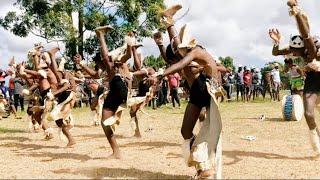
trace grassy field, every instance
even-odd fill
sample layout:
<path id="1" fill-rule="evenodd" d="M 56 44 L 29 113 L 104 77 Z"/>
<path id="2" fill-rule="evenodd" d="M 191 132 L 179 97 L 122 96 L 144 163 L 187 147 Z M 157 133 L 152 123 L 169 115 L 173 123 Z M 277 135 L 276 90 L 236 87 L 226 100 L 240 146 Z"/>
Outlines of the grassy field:
<path id="1" fill-rule="evenodd" d="M 106 158 L 110 155 L 111 151 L 101 127 L 91 126 L 93 116 L 88 108 L 74 109 L 74 116 L 76 120 L 76 126 L 72 131 L 78 144 L 73 148 L 65 148 L 66 143 L 60 140 L 56 133 L 55 138 L 49 141 L 43 140 L 43 133 L 31 133 L 27 132 L 28 120 L 24 114 L 22 120 L 6 119 L 0 120 L 0 156 L 1 160 L 0 171 L 1 178 L 67 178 L 71 179 L 78 178 L 84 178 L 97 179 L 106 178 L 185 179 L 189 178 L 195 174 L 195 169 L 186 167 L 181 154 L 180 145 L 182 141 L 180 130 L 185 105 L 180 109 L 174 109 L 170 106 L 155 110 L 146 108 L 146 112 L 152 117 L 139 113 L 142 135 L 142 139 L 132 138 L 133 133 L 129 123 L 129 112 L 125 111 L 123 119 L 116 131 L 118 141 L 124 159 L 118 160 Z M 281 103 L 259 100 L 252 103 L 238 103 L 234 102 L 221 104 L 221 110 L 223 121 L 223 178 L 234 178 L 238 179 L 259 178 L 320 178 L 320 161 L 316 159 L 309 142 L 308 130 L 305 120 L 298 122 L 286 122 L 281 119 Z M 243 139 L 247 135 L 255 136 L 257 140 L 251 141 Z M 263 114 L 267 117 L 265 121 L 257 121 L 258 117 Z M 51 123 L 52 127 L 56 127 L 54 123 Z"/>

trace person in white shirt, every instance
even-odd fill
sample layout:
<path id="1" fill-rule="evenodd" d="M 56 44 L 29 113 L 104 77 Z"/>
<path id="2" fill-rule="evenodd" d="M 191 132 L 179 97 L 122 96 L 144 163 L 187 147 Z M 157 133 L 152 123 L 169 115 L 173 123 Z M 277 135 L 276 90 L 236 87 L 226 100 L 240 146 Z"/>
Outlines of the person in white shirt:
<path id="1" fill-rule="evenodd" d="M 271 72 L 272 79 L 273 81 L 273 88 L 274 100 L 276 100 L 280 101 L 280 91 L 281 81 L 279 69 L 279 65 L 277 64 L 275 64 L 274 68 Z"/>

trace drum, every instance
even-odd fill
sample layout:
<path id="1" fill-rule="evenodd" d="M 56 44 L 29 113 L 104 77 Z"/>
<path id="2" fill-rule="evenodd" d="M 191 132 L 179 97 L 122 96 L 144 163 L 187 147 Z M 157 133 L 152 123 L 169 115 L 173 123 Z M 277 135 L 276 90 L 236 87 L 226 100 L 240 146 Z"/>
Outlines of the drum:
<path id="1" fill-rule="evenodd" d="M 303 102 L 301 97 L 298 95 L 287 95 L 283 97 L 282 102 L 282 109 L 283 119 L 287 121 L 299 121 L 303 118 L 304 112 Z"/>

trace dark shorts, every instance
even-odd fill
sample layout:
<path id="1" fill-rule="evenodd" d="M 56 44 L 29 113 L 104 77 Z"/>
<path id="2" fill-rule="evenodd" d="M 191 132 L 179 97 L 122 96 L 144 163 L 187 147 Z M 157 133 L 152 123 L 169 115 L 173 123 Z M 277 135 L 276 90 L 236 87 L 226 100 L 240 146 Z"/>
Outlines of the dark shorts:
<path id="1" fill-rule="evenodd" d="M 140 81 L 138 85 L 138 92 L 137 97 L 142 97 L 146 96 L 146 95 L 149 91 L 149 87 L 145 81 Z"/>
<path id="2" fill-rule="evenodd" d="M 122 78 L 118 76 L 116 76 L 110 81 L 109 86 L 110 84 L 110 90 L 106 98 L 105 99 L 103 106 L 104 109 L 109 109 L 114 112 L 116 112 L 116 111 L 121 104 L 126 102 L 127 99 L 128 89 L 126 84 Z"/>
<path id="3" fill-rule="evenodd" d="M 44 106 L 44 100 L 46 99 L 47 95 L 47 94 L 50 90 L 50 88 L 41 92 L 40 93 L 41 98 L 39 100 L 41 106 Z"/>
<path id="4" fill-rule="evenodd" d="M 320 72 L 316 72 L 312 71 L 311 72 L 307 72 L 306 75 L 305 83 L 304 88 L 304 93 L 320 93 Z"/>
<path id="5" fill-rule="evenodd" d="M 239 92 L 243 92 L 244 90 L 244 85 L 242 84 L 237 84 L 236 86 L 236 90 Z"/>
<path id="6" fill-rule="evenodd" d="M 105 88 L 102 86 L 100 84 L 96 93 L 96 97 L 98 97 L 105 92 Z"/>
<path id="7" fill-rule="evenodd" d="M 244 85 L 245 92 L 247 93 L 251 91 L 252 91 L 253 87 L 252 85 Z"/>
<path id="8" fill-rule="evenodd" d="M 61 93 L 60 93 L 57 98 L 58 102 L 58 104 L 62 103 L 63 102 L 68 98 L 71 93 L 71 91 L 65 91 Z"/>
<path id="9" fill-rule="evenodd" d="M 211 97 L 208 92 L 206 82 L 206 78 L 202 73 L 193 83 L 190 89 L 190 99 L 189 103 L 193 104 L 194 105 L 201 109 L 201 108 L 210 106 L 210 101 Z"/>

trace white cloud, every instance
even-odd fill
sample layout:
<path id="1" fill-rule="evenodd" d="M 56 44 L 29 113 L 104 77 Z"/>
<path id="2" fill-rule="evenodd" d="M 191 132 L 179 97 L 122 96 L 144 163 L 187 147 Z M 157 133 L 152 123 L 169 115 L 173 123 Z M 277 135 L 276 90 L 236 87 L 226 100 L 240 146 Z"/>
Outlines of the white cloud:
<path id="1" fill-rule="evenodd" d="M 215 56 L 232 56 L 235 60 L 235 64 L 248 64 L 256 66 L 263 66 L 266 62 L 274 60 L 281 60 L 283 57 L 273 57 L 271 53 L 272 43 L 269 38 L 267 32 L 269 28 L 278 28 L 283 36 L 283 44 L 286 44 L 290 35 L 298 34 L 294 19 L 288 16 L 286 0 L 229 0 L 225 1 L 219 0 L 165 0 L 165 3 L 169 6 L 179 3 L 183 5 L 183 9 L 178 13 L 176 17 L 181 17 L 189 9 L 188 13 L 178 21 L 176 25 L 177 29 L 188 22 L 190 31 L 198 41 L 202 45 L 211 53 Z M 7 59 L 12 56 L 15 56 L 22 60 L 26 57 L 27 50 L 31 48 L 34 43 L 41 41 L 45 43 L 42 39 L 32 36 L 25 38 L 20 38 L 0 28 L 0 64 L 2 69 Z M 310 17 L 312 33 L 316 33 L 320 26 L 318 7 L 320 7 L 320 1 L 313 0 L 301 1 L 300 4 Z M 143 42 L 144 46 L 143 51 L 146 56 L 151 54 L 160 55 L 157 47 L 151 38 L 146 38 Z M 4 0 L 0 2 L 0 16 L 2 16 L 7 12 L 12 9 L 12 5 L 15 0 Z M 84 37 L 89 37 L 92 33 L 88 32 Z M 166 43 L 168 42 L 168 36 L 164 35 Z M 48 47 L 55 45 L 49 43 Z M 143 16 L 139 18 L 142 20 Z"/>

